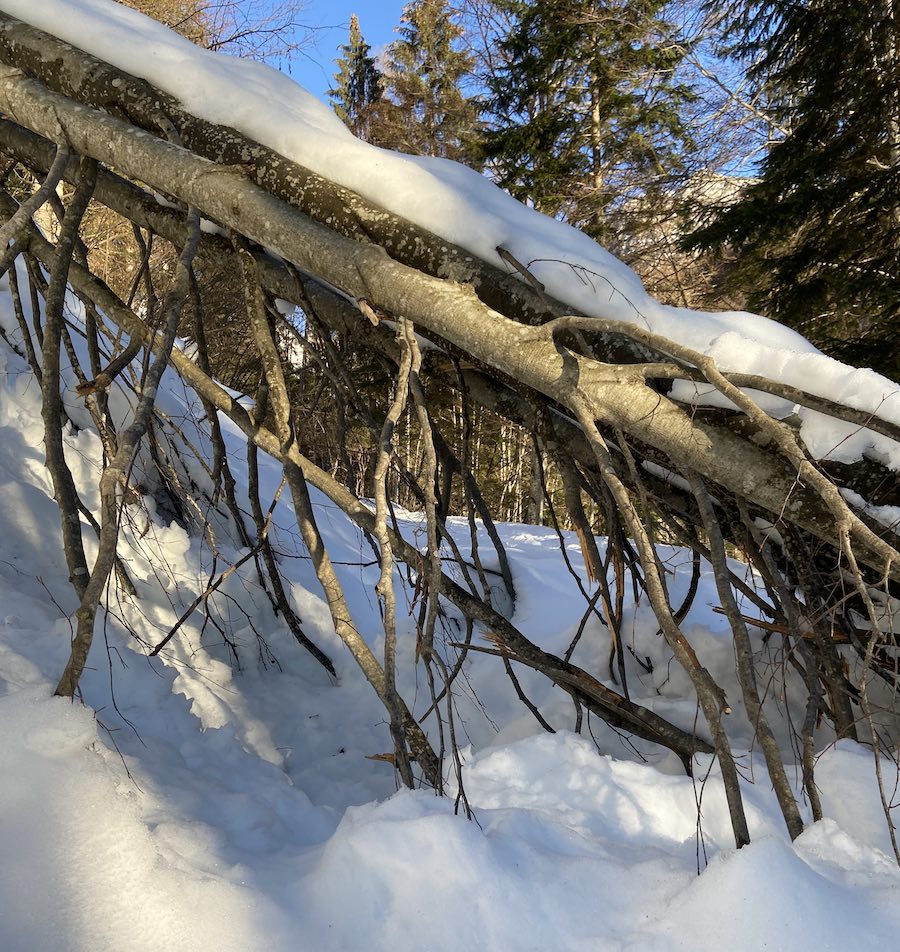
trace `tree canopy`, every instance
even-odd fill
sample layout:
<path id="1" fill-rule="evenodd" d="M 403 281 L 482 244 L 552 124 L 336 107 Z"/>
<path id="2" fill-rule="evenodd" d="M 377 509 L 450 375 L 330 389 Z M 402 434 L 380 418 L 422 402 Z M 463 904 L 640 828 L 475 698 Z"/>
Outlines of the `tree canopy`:
<path id="1" fill-rule="evenodd" d="M 509 32 L 499 40 L 499 64 L 489 77 L 488 112 L 495 126 L 484 135 L 482 153 L 501 186 L 549 215 L 560 216 L 600 240 L 613 244 L 630 230 L 622 219 L 635 220 L 653 204 L 652 193 L 663 193 L 678 165 L 688 136 L 681 122 L 681 105 L 691 92 L 674 77 L 674 69 L 682 54 L 663 15 L 665 0 L 622 3 L 617 0 L 558 0 L 537 4 L 511 0 L 497 2 L 510 21 Z"/>
<path id="2" fill-rule="evenodd" d="M 378 143 L 409 153 L 464 160 L 471 155 L 471 141 L 476 134 L 478 110 L 462 89 L 462 84 L 472 69 L 472 58 L 460 42 L 463 35 L 448 0 L 415 0 L 404 7 L 399 28 L 399 38 L 388 47 L 385 58 L 384 85 L 388 100 L 377 136 Z"/>
<path id="3" fill-rule="evenodd" d="M 350 21 L 349 40 L 342 48 L 342 54 L 337 61 L 338 70 L 335 76 L 335 84 L 328 92 L 338 117 L 360 138 L 369 139 L 371 134 L 372 109 L 382 97 L 383 79 L 374 59 L 370 54 L 370 45 L 364 41 L 357 15 L 353 14 Z"/>
<path id="4" fill-rule="evenodd" d="M 761 161 L 759 178 L 745 187 L 740 201 L 726 207 L 691 239 L 693 247 L 731 248 L 736 258 L 730 282 L 747 292 L 749 305 L 795 327 L 830 352 L 896 376 L 900 368 L 895 329 L 900 313 L 900 123 L 898 23 L 892 0 L 858 3 L 769 0 L 733 3 L 726 9 L 724 26 L 732 54 L 749 62 L 749 75 L 781 131 Z"/>

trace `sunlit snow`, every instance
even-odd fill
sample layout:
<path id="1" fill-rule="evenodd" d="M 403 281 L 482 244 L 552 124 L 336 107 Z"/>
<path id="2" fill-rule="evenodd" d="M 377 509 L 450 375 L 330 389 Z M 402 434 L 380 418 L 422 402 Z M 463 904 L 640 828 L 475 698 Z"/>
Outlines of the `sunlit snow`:
<path id="1" fill-rule="evenodd" d="M 286 952 L 297 949 L 396 952 L 431 950 L 743 950 L 889 947 L 900 926 L 900 874 L 893 862 L 869 752 L 850 744 L 826 750 L 818 762 L 827 818 L 790 845 L 759 756 L 746 753 L 753 740 L 733 674 L 733 650 L 710 575 L 705 574 L 685 632 L 735 708 L 728 727 L 745 777 L 744 796 L 753 844 L 736 854 L 718 771 L 699 757 L 695 781 L 685 776 L 675 757 L 639 741 L 633 745 L 590 717 L 583 736 L 575 736 L 572 703 L 544 677 L 521 669 L 520 683 L 558 733 L 546 735 L 516 697 L 496 659 L 471 657 L 456 691 L 456 714 L 473 822 L 454 812 L 455 776 L 447 763 L 448 798 L 425 791 L 396 793 L 392 768 L 369 757 L 392 748 L 383 709 L 338 639 L 285 500 L 278 504 L 273 532 L 292 599 L 307 632 L 335 659 L 338 684 L 298 647 L 272 612 L 250 569 L 232 576 L 208 605 L 240 651 L 239 667 L 217 631 L 197 612 L 157 659 L 145 657 L 203 586 L 212 568 L 208 540 L 163 517 L 151 491 L 128 513 L 119 549 L 139 592 L 136 600 L 113 596 L 82 679 L 85 707 L 50 696 L 68 652 L 73 595 L 62 554 L 58 512 L 43 461 L 40 389 L 22 358 L 0 343 L 0 791 L 0 946 L 3 952 L 207 952 Z M 514 621 L 547 650 L 564 652 L 585 606 L 549 528 L 500 526 L 519 594 Z M 623 635 L 644 666 L 628 661 L 632 698 L 690 730 L 697 720 L 688 678 L 672 661 L 646 604 L 627 611 Z M 382 634 L 373 588 L 378 572 L 357 529 L 324 498 L 315 494 L 317 515 L 361 633 L 380 651 Z M 159 403 L 195 446 L 209 448 L 200 408 L 173 374 L 166 374 Z M 97 436 L 87 429 L 66 434 L 68 460 L 88 501 L 103 458 Z M 407 698 L 417 697 L 413 622 L 400 610 L 399 687 Z M 609 636 L 592 620 L 574 659 L 592 671 L 604 672 Z M 777 651 L 769 657 L 778 703 L 800 717 L 803 689 L 778 663 Z M 673 600 L 682 599 L 690 578 L 690 556 L 675 549 L 664 552 Z M 220 568 L 240 555 L 225 520 L 216 518 Z M 0 282 L 0 325 L 14 342 L 18 335 L 5 281 Z M 241 498 L 243 439 L 223 422 Z M 272 498 L 281 477 L 276 464 L 262 459 L 262 499 Z M 580 546 L 567 534 L 567 554 L 586 585 Z M 469 552 L 468 523 L 450 520 L 461 551 Z M 459 620 L 449 614 L 440 642 L 459 638 Z M 418 516 L 400 514 L 403 531 L 419 531 Z M 124 412 L 124 395 L 113 391 L 113 412 Z M 68 412 L 79 422 L 85 411 L 72 399 Z M 195 462 L 190 474 L 202 484 L 205 475 Z M 786 721 L 774 725 L 786 747 Z M 84 525 L 89 559 L 95 543 Z M 486 537 L 481 558 L 492 568 Z M 889 786 L 897 770 L 885 763 Z"/>
<path id="2" fill-rule="evenodd" d="M 22 358 L 0 341 L 0 948 L 4 952 L 273 952 L 365 949 L 371 952 L 630 950 L 889 949 L 900 932 L 900 873 L 893 861 L 869 751 L 850 743 L 827 747 L 817 763 L 827 817 L 790 844 L 740 701 L 731 641 L 708 570 L 685 628 L 703 663 L 726 689 L 734 712 L 727 724 L 741 767 L 752 845 L 736 852 L 718 774 L 699 758 L 695 781 L 685 776 L 676 758 L 638 741 L 634 746 L 596 719 L 575 736 L 572 702 L 543 676 L 519 670 L 522 687 L 558 732 L 547 735 L 519 701 L 495 658 L 470 658 L 457 690 L 456 718 L 465 760 L 464 787 L 476 821 L 454 812 L 455 777 L 448 766 L 449 797 L 395 790 L 392 768 L 370 757 L 392 748 L 383 709 L 336 636 L 286 499 L 277 506 L 273 531 L 291 598 L 307 631 L 336 661 L 337 684 L 286 633 L 249 569 L 232 575 L 208 606 L 236 642 L 241 664 L 198 612 L 157 659 L 145 656 L 204 585 L 213 566 L 208 540 L 162 513 L 152 491 L 128 511 L 119 549 L 139 592 L 136 600 L 112 595 L 82 682 L 85 707 L 50 697 L 68 652 L 74 599 L 62 553 L 58 511 L 43 460 L 39 386 Z M 843 368 L 772 322 L 741 315 L 700 315 L 661 307 L 647 298 L 635 276 L 585 237 L 519 207 L 477 175 L 455 166 L 376 152 L 352 139 L 324 107 L 285 78 L 260 65 L 213 57 L 106 0 L 0 0 L 0 7 L 152 80 L 210 119 L 231 124 L 491 260 L 499 242 L 528 262 L 553 293 L 587 312 L 647 322 L 655 329 L 717 355 L 725 366 L 762 372 L 900 420 L 896 387 L 871 373 Z M 550 529 L 500 525 L 519 595 L 514 621 L 547 651 L 564 652 L 585 608 Z M 688 730 L 698 715 L 688 679 L 671 661 L 648 607 L 630 606 L 623 635 L 642 663 L 628 661 L 632 697 Z M 373 587 L 379 573 L 358 530 L 321 495 L 313 494 L 317 515 L 361 633 L 379 651 L 381 628 Z M 165 375 L 159 405 L 196 446 L 209 450 L 202 409 L 173 374 Z M 68 461 L 87 502 L 94 506 L 103 448 L 88 427 L 66 433 Z M 779 713 L 802 717 L 803 688 L 776 652 L 757 642 Z M 414 630 L 404 605 L 400 613 L 400 691 L 409 699 L 425 697 L 414 666 Z M 574 659 L 592 671 L 605 672 L 609 635 L 592 619 Z M 673 602 L 683 597 L 690 579 L 690 556 L 663 549 Z M 841 439 L 835 425 L 810 414 L 803 435 L 824 448 Z M 214 515 L 221 568 L 241 555 L 226 520 Z M 243 438 L 222 421 L 240 494 L 244 494 Z M 5 278 L 0 284 L 0 325 L 14 344 L 18 333 Z M 264 504 L 276 493 L 281 472 L 263 458 L 260 483 Z M 566 535 L 567 557 L 588 585 L 576 538 Z M 82 403 L 67 389 L 67 408 L 75 424 L 86 423 Z M 470 549 L 467 523 L 450 523 L 464 556 Z M 458 620 L 450 613 L 441 642 L 459 638 Z M 127 396 L 113 391 L 113 413 L 124 414 Z M 787 721 L 773 717 L 776 733 L 787 748 Z M 875 438 L 861 434 L 852 452 L 871 450 Z M 409 513 L 400 522 L 410 536 L 422 527 Z M 889 791 L 897 769 L 884 764 Z"/>

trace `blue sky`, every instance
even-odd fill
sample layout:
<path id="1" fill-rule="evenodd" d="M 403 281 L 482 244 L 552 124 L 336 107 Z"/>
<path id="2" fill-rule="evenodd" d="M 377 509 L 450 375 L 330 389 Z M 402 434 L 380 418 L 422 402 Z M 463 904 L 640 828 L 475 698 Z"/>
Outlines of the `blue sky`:
<path id="1" fill-rule="evenodd" d="M 351 13 L 355 13 L 359 16 L 361 31 L 375 53 L 395 38 L 394 29 L 398 24 L 406 0 L 318 0 L 305 0 L 300 16 L 303 23 L 313 28 L 309 43 L 291 64 L 291 75 L 311 92 L 323 98 L 335 71 L 334 60 L 339 54 L 339 47 L 346 42 Z"/>

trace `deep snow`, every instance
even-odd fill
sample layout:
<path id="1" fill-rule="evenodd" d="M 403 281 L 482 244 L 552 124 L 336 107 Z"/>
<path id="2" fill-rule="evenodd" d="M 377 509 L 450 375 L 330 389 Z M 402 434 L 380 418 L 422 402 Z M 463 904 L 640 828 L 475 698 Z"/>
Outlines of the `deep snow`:
<path id="1" fill-rule="evenodd" d="M 336 660 L 337 684 L 294 644 L 245 565 L 209 602 L 210 614 L 238 647 L 239 666 L 216 628 L 196 613 L 158 659 L 145 654 L 202 589 L 213 566 L 209 539 L 171 520 L 151 490 L 129 511 L 120 549 L 140 594 L 134 601 L 112 592 L 83 680 L 84 706 L 50 696 L 68 652 L 73 597 L 61 551 L 59 520 L 43 458 L 39 387 L 21 358 L 0 342 L 0 947 L 3 952 L 257 950 L 634 950 L 882 949 L 894 946 L 900 925 L 900 873 L 891 859 L 869 751 L 822 736 L 818 770 L 827 818 L 789 843 L 733 682 L 733 647 L 708 573 L 685 627 L 703 662 L 727 689 L 734 712 L 727 726 L 739 756 L 753 844 L 736 853 L 717 773 L 700 759 L 692 782 L 672 756 L 627 741 L 596 720 L 578 737 L 567 697 L 534 672 L 517 671 L 524 688 L 558 732 L 548 736 L 516 698 L 496 659 L 471 656 L 457 687 L 455 712 L 465 756 L 464 785 L 476 821 L 454 813 L 454 800 L 421 791 L 396 793 L 391 766 L 368 758 L 391 748 L 384 712 L 336 636 L 284 498 L 276 510 L 273 535 L 304 629 Z M 759 370 L 900 419 L 896 387 L 868 372 L 845 369 L 762 317 L 682 313 L 650 302 L 633 273 L 569 229 L 518 207 L 482 179 L 455 166 L 375 152 L 352 139 L 319 103 L 265 67 L 207 55 L 105 0 L 0 0 L 0 7 L 149 78 L 214 120 L 228 121 L 314 168 L 322 168 L 375 200 L 428 190 L 428 207 L 404 204 L 393 209 L 488 257 L 501 241 L 521 260 L 561 258 L 569 265 L 535 264 L 537 274 L 556 294 L 588 312 L 634 319 L 637 309 L 655 329 L 717 354 L 731 369 Z M 584 606 L 550 529 L 501 525 L 519 594 L 514 621 L 541 646 L 562 653 L 580 620 Z M 627 642 L 652 670 L 628 667 L 633 698 L 689 729 L 698 714 L 686 678 L 672 663 L 646 605 L 630 608 Z M 379 573 L 357 529 L 323 497 L 315 495 L 317 513 L 361 633 L 380 651 L 381 629 L 373 587 Z M 758 638 L 758 665 L 771 689 L 770 716 L 784 739 L 784 718 L 804 697 L 773 640 Z M 67 433 L 67 457 L 88 504 L 94 506 L 102 449 L 86 427 Z M 166 375 L 159 405 L 198 447 L 206 447 L 201 410 L 173 375 Z M 413 635 L 405 604 L 400 610 L 400 689 L 419 714 L 427 707 L 427 690 L 413 662 Z M 603 672 L 609 644 L 602 628 L 590 622 L 575 659 L 592 671 Z M 240 555 L 225 519 L 213 513 L 220 570 Z M 674 600 L 688 587 L 689 557 L 673 549 L 666 560 Z M 809 414 L 803 434 L 828 449 L 841 433 Z M 14 342 L 17 334 L 4 281 L 0 286 L 0 323 Z M 241 438 L 225 424 L 235 475 L 243 486 Z M 275 494 L 280 473 L 263 461 L 262 501 Z M 449 658 L 459 630 L 451 613 L 440 636 Z M 84 423 L 84 408 L 68 389 L 66 406 L 75 424 Z M 583 576 L 580 547 L 567 535 L 568 558 Z M 854 436 L 850 456 L 875 445 L 866 433 Z M 114 392 L 115 411 L 121 418 L 129 396 Z M 468 528 L 456 524 L 459 546 L 468 551 Z M 423 188 L 385 188 L 418 176 Z M 420 519 L 407 513 L 403 530 L 416 533 Z M 885 764 L 889 789 L 897 770 Z M 602 280 L 572 280 L 591 271 Z"/>
<path id="2" fill-rule="evenodd" d="M 130 510 L 120 546 L 140 598 L 112 597 L 82 680 L 86 707 L 50 696 L 68 650 L 73 598 L 62 557 L 58 513 L 43 463 L 39 388 L 19 355 L 0 350 L 0 839 L 0 947 L 6 952 L 184 950 L 437 950 L 718 949 L 889 948 L 900 924 L 900 873 L 892 861 L 869 753 L 852 745 L 827 746 L 818 763 L 827 817 L 790 845 L 758 757 L 740 754 L 753 844 L 736 853 L 717 772 L 698 760 L 696 783 L 683 775 L 675 759 L 638 742 L 635 747 L 595 720 L 577 737 L 571 705 L 548 681 L 526 670 L 517 672 L 526 691 L 559 732 L 548 736 L 518 701 L 494 658 L 471 657 L 457 686 L 456 715 L 466 762 L 463 781 L 476 821 L 454 814 L 452 771 L 447 799 L 424 791 L 396 793 L 391 766 L 367 758 L 391 748 L 383 710 L 340 644 L 283 499 L 276 511 L 275 539 L 305 631 L 329 651 L 339 670 L 336 685 L 293 641 L 274 617 L 250 570 L 233 575 L 210 602 L 211 614 L 239 647 L 240 666 L 198 612 L 157 660 L 145 655 L 202 587 L 211 568 L 209 541 L 160 515 L 152 492 Z M 584 608 L 550 529 L 501 525 L 519 593 L 514 621 L 543 646 L 562 652 Z M 697 717 L 688 682 L 671 661 L 645 605 L 631 611 L 627 641 L 654 671 L 628 670 L 634 698 L 688 728 Z M 316 510 L 360 629 L 378 651 L 382 630 L 372 589 L 378 573 L 357 530 L 321 496 Z M 703 661 L 727 689 L 735 711 L 728 728 L 739 751 L 752 743 L 733 679 L 733 649 L 707 575 L 686 628 Z M 85 428 L 67 435 L 67 458 L 89 503 L 100 466 L 100 442 Z M 205 446 L 200 410 L 170 374 L 159 395 L 162 408 L 200 447 Z M 401 609 L 400 687 L 420 714 L 428 694 L 412 662 L 413 626 Z M 778 652 L 760 644 L 759 669 L 773 679 L 773 711 L 802 701 L 802 691 L 783 673 Z M 575 660 L 602 672 L 608 644 L 601 628 L 590 623 Z M 674 599 L 685 591 L 689 557 L 673 549 L 667 559 Z M 226 522 L 213 514 L 221 568 L 237 557 Z M 4 281 L 0 286 L 0 323 L 13 341 L 16 334 Z M 278 470 L 263 459 L 263 501 L 278 488 Z M 233 465 L 240 485 L 241 437 L 227 430 Z M 568 557 L 584 576 L 578 543 L 567 536 Z M 85 413 L 67 389 L 67 405 L 76 423 Z M 460 636 L 451 615 L 442 636 L 448 641 Z M 456 523 L 459 545 L 467 551 L 468 526 Z M 413 534 L 420 520 L 409 513 L 402 523 Z M 121 415 L 126 395 L 116 391 L 113 404 Z"/>

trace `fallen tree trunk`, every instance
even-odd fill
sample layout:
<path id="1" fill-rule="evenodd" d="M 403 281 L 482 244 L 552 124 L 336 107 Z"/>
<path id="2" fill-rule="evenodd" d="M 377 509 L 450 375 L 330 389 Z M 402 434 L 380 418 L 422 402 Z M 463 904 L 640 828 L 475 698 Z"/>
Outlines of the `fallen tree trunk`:
<path id="1" fill-rule="evenodd" d="M 572 352 L 561 353 L 553 341 L 487 307 L 468 285 L 426 275 L 391 259 L 382 248 L 345 238 L 303 216 L 232 169 L 221 167 L 183 149 L 141 132 L 116 119 L 57 95 L 15 69 L 6 69 L 0 79 L 0 109 L 46 139 L 64 135 L 72 148 L 201 210 L 206 216 L 269 248 L 301 270 L 314 275 L 357 300 L 370 301 L 386 315 L 403 315 L 496 371 L 539 392 L 571 410 L 573 387 L 583 394 L 595 419 L 661 452 L 677 469 L 694 470 L 774 517 L 787 520 L 837 546 L 833 517 L 817 495 L 798 485 L 794 468 L 783 458 L 723 427 L 699 420 L 681 406 L 653 389 L 638 366 L 605 364 Z M 900 581 L 900 560 L 891 558 L 891 547 L 865 531 L 856 530 L 861 561 Z"/>
<path id="2" fill-rule="evenodd" d="M 163 132 L 162 121 L 174 124 L 185 148 L 217 164 L 242 170 L 257 185 L 344 237 L 381 246 L 395 259 L 423 273 L 471 285 L 486 304 L 524 323 L 538 324 L 571 310 L 536 291 L 513 274 L 481 260 L 461 248 L 372 203 L 230 128 L 212 123 L 185 111 L 178 101 L 148 84 L 50 35 L 0 12 L 0 61 L 16 66 L 45 84 L 47 88 L 83 104 L 120 116 L 157 137 Z M 627 352 L 619 343 L 619 353 Z"/>
<path id="3" fill-rule="evenodd" d="M 397 763 L 411 784 L 410 756 L 418 760 L 429 783 L 441 788 L 443 737 L 438 751 L 394 688 L 392 639 L 383 669 L 354 625 L 306 496 L 306 482 L 320 489 L 367 534 L 381 564 L 382 594 L 388 591 L 394 555 L 409 567 L 417 598 L 432 599 L 422 631 L 432 695 L 431 713 L 438 708 L 431 665 L 436 605 L 451 603 L 493 642 L 492 653 L 536 668 L 609 724 L 676 752 L 689 771 L 695 754 L 714 750 L 721 764 L 737 846 L 749 841 L 737 773 L 725 725 L 731 707 L 680 626 L 687 608 L 673 609 L 657 544 L 657 518 L 697 553 L 710 559 L 740 650 L 740 684 L 757 724 L 765 725 L 765 697 L 753 675 L 752 646 L 731 590 L 739 591 L 773 617 L 810 694 L 803 736 L 805 786 L 814 793 L 811 741 L 819 712 L 826 712 L 838 736 L 854 736 L 860 697 L 870 740 L 881 743 L 866 689 L 876 675 L 894 692 L 898 676 L 881 655 L 896 646 L 891 632 L 882 632 L 870 589 L 900 584 L 898 527 L 873 523 L 863 507 L 851 508 L 825 467 L 809 457 L 794 426 L 766 415 L 746 390 L 767 392 L 896 440 L 897 424 L 757 376 L 723 373 L 707 355 L 618 321 L 585 317 L 548 298 L 521 267 L 515 277 L 231 130 L 192 114 L 153 86 L 0 14 L 0 111 L 17 122 L 0 121 L 0 148 L 31 169 L 73 179 L 82 156 L 99 164 L 95 197 L 136 225 L 180 247 L 186 240 L 184 216 L 162 206 L 168 200 L 196 209 L 230 237 L 203 236 L 198 253 L 230 262 L 233 244 L 242 249 L 247 287 L 253 289 L 250 320 L 269 395 L 249 410 L 177 348 L 170 362 L 207 405 L 230 417 L 248 439 L 282 463 L 290 482 L 299 523 L 338 630 L 390 713 Z M 591 581 L 614 570 L 616 595 L 602 585 L 604 622 L 619 656 L 620 693 L 580 666 L 546 651 L 495 608 L 476 544 L 474 494 L 464 452 L 456 459 L 429 414 L 417 367 L 413 376 L 384 320 L 400 321 L 408 346 L 414 330 L 437 346 L 424 364 L 434 379 L 530 430 L 538 453 L 549 448 L 565 471 L 565 505 L 580 534 Z M 351 342 L 404 366 L 394 402 L 395 418 L 410 386 L 422 433 L 435 426 L 427 475 L 421 482 L 398 462 L 390 438 L 380 440 L 377 513 L 308 457 L 296 443 L 288 379 L 275 335 L 274 297 L 287 299 Z M 669 650 L 693 682 L 709 731 L 687 732 L 630 699 L 618 637 L 627 564 L 636 599 L 648 596 Z M 69 280 L 78 293 L 148 350 L 160 348 L 153 329 L 75 258 Z M 429 547 L 423 554 L 388 523 L 387 470 L 396 463 L 429 513 Z M 436 524 L 448 516 L 448 492 L 438 513 L 436 445 L 441 447 L 446 485 L 461 473 L 468 500 L 473 549 L 469 566 L 446 529 L 439 543 Z M 767 762 L 792 837 L 803 828 L 772 733 L 763 728 Z M 672 380 L 707 383 L 730 402 L 725 411 L 676 401 L 668 389 Z M 733 576 L 720 533 L 743 551 L 767 583 L 765 596 Z M 604 515 L 614 562 L 602 562 L 581 504 L 583 491 Z M 320 356 L 335 397 L 355 400 L 353 378 L 324 345 Z M 884 475 L 875 462 L 863 460 L 842 470 L 841 488 L 856 492 Z M 850 669 L 829 635 L 826 613 L 837 619 L 862 668 Z M 54 247 L 33 230 L 26 244 L 45 265 L 54 259 Z M 439 570 L 444 542 L 466 585 Z M 4 198 L 19 240 L 25 215 L 8 195 Z M 361 411 L 375 442 L 391 428 Z M 64 142 L 72 157 L 54 162 L 53 142 Z M 514 595 L 514 575 L 501 556 L 506 591 Z M 393 638 L 393 599 L 387 598 L 386 632 Z M 481 497 L 478 512 L 491 529 L 490 512 Z M 439 657 L 449 693 L 454 675 Z M 759 535 L 760 519 L 780 536 Z M 590 613 L 597 602 L 580 586 Z M 500 248 L 497 261 L 519 265 Z M 821 567 L 805 556 L 816 547 Z"/>

